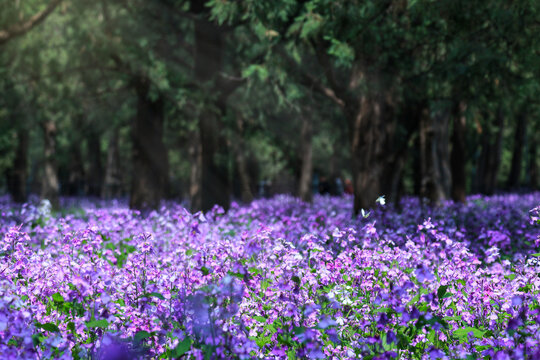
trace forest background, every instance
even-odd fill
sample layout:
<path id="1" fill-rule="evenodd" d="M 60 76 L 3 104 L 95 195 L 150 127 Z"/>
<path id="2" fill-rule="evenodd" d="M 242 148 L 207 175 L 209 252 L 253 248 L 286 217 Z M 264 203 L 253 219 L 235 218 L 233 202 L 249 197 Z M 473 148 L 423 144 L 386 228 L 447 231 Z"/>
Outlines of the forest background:
<path id="1" fill-rule="evenodd" d="M 60 195 L 111 198 L 128 197 L 132 209 L 156 208 L 162 199 L 186 200 L 192 211 L 211 209 L 215 203 L 227 209 L 232 200 L 248 202 L 261 194 L 261 182 L 271 183 L 268 193 L 290 192 L 309 202 L 315 189 L 313 179 L 351 179 L 355 212 L 372 207 L 380 194 L 396 204 L 403 195 L 417 195 L 434 205 L 448 199 L 464 202 L 467 194 L 538 190 L 540 123 L 540 3 L 536 1 L 392 0 L 283 0 L 267 1 L 99 0 L 0 0 L 0 191 L 9 193 L 16 202 L 25 202 L 31 192 L 49 200 L 57 207 Z"/>

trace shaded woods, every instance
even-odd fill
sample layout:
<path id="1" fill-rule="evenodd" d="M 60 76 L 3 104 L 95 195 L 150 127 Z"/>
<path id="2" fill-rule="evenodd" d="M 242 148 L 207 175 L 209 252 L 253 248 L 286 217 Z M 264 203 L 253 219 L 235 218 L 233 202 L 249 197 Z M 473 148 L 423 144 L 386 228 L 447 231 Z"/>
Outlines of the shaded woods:
<path id="1" fill-rule="evenodd" d="M 132 209 L 157 208 L 162 199 L 188 200 L 192 210 L 210 210 L 216 203 L 226 209 L 232 200 L 248 202 L 257 197 L 288 191 L 309 203 L 320 179 L 352 184 L 355 213 L 374 206 L 380 194 L 395 202 L 404 195 L 415 195 L 434 205 L 449 199 L 464 202 L 467 194 L 538 189 L 539 97 L 539 4 L 535 1 L 493 1 L 477 3 L 458 0 L 426 1 L 243 1 L 81 1 L 31 0 L 23 3 L 1 0 L 0 34 L 0 188 L 22 203 L 34 192 L 57 206 L 59 196 L 129 197 Z"/>

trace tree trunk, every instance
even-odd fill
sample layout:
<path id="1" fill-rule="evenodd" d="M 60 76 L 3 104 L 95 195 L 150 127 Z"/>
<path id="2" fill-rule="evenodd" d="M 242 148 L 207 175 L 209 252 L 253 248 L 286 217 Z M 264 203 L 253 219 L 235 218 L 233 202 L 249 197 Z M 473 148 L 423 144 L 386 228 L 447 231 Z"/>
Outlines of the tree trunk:
<path id="1" fill-rule="evenodd" d="M 224 113 L 225 105 L 217 100 L 205 105 L 205 108 L 201 111 L 198 125 L 201 143 L 201 184 L 200 188 L 201 198 L 200 208 L 194 206 L 195 210 L 209 211 L 216 204 L 228 209 L 230 202 L 230 189 L 227 163 L 226 159 L 227 151 L 227 142 L 222 130 L 221 117 Z M 204 18 L 195 20 L 195 77 L 200 84 L 214 92 L 219 93 L 217 86 L 218 78 L 222 65 L 223 40 L 221 28 Z M 202 13 L 206 10 L 201 2 L 194 2 L 193 12 Z"/>
<path id="2" fill-rule="evenodd" d="M 453 120 L 453 131 L 451 139 L 452 147 L 450 162 L 452 173 L 452 199 L 457 202 L 466 202 L 466 119 L 465 113 L 466 109 L 466 105 L 465 102 L 461 101 L 454 105 L 452 114 Z"/>
<path id="3" fill-rule="evenodd" d="M 301 154 L 301 169 L 298 193 L 303 202 L 312 202 L 312 184 L 313 162 L 312 135 L 313 135 L 312 122 L 308 114 L 301 115 L 302 126 L 300 135 L 301 137 L 300 141 L 301 145 L 300 150 Z"/>
<path id="4" fill-rule="evenodd" d="M 443 116 L 432 116 L 425 104 L 422 108 L 420 118 L 420 129 L 419 133 L 420 149 L 421 197 L 426 198 L 433 205 L 438 205 L 449 197 L 449 184 L 448 180 L 449 176 L 448 155 L 448 124 L 447 117 Z"/>
<path id="5" fill-rule="evenodd" d="M 532 190 L 538 190 L 539 184 L 538 178 L 537 153 L 537 141 L 535 141 L 534 136 L 531 142 L 530 140 L 529 153 L 529 185 Z"/>
<path id="6" fill-rule="evenodd" d="M 163 100 L 159 97 L 154 100 L 149 97 L 149 82 L 145 79 L 140 79 L 136 85 L 137 99 L 137 113 L 132 126 L 132 138 L 133 146 L 132 150 L 133 164 L 132 186 L 130 200 L 130 208 L 140 209 L 144 210 L 157 208 L 162 198 L 167 195 L 168 183 L 168 155 L 162 139 L 164 117 Z"/>
<path id="7" fill-rule="evenodd" d="M 359 105 L 356 109 L 348 109 L 349 121 L 351 132 L 351 150 L 354 197 L 354 214 L 357 215 L 361 209 L 367 209 L 375 206 L 375 200 L 383 194 L 383 183 L 385 174 L 391 171 L 393 154 L 392 145 L 395 129 L 395 123 L 393 119 L 393 108 L 388 96 L 378 95 L 365 95 L 361 97 Z"/>
<path id="8" fill-rule="evenodd" d="M 478 168 L 476 176 L 477 189 L 481 194 L 492 195 L 495 191 L 501 155 L 502 139 L 502 134 L 504 123 L 504 119 L 502 109 L 499 108 L 496 115 L 494 129 L 487 127 L 482 135 L 482 149 L 478 164 Z"/>
<path id="9" fill-rule="evenodd" d="M 119 139 L 119 132 L 118 128 L 114 128 L 110 138 L 108 146 L 106 167 L 101 196 L 107 199 L 120 196 L 122 185 L 122 179 L 120 167 L 119 150 L 118 137 Z"/>
<path id="10" fill-rule="evenodd" d="M 202 161 L 201 174 L 201 210 L 206 211 L 211 210 L 214 205 L 218 205 L 227 210 L 230 203 L 230 196 L 229 179 L 227 165 L 225 161 L 226 153 L 226 146 L 223 142 L 223 137 L 220 124 L 215 114 L 210 111 L 204 112 L 199 121 L 199 128 L 201 139 L 201 157 Z M 217 158 L 221 155 L 221 159 Z"/>
<path id="11" fill-rule="evenodd" d="M 191 210 L 194 211 L 198 210 L 202 208 L 202 203 L 201 186 L 202 180 L 201 176 L 202 160 L 202 153 L 200 135 L 197 129 L 192 136 L 191 141 L 189 148 L 189 152 L 191 165 L 190 172 L 190 184 L 189 193 L 191 206 Z"/>
<path id="12" fill-rule="evenodd" d="M 450 148 L 449 125 L 450 116 L 446 112 L 435 115 L 434 123 L 436 142 L 436 155 L 438 172 L 437 170 L 438 179 L 437 182 L 441 188 L 444 200 L 450 199 L 451 191 L 451 177 L 450 154 Z"/>
<path id="13" fill-rule="evenodd" d="M 236 168 L 238 175 L 240 183 L 240 195 L 242 202 L 247 203 L 251 202 L 253 199 L 253 194 L 251 188 L 250 178 L 247 166 L 245 155 L 245 145 L 243 140 L 244 132 L 244 122 L 241 116 L 237 114 L 236 123 L 236 138 L 232 142 L 236 160 Z"/>
<path id="14" fill-rule="evenodd" d="M 434 130 L 432 124 L 432 119 L 428 108 L 424 107 L 421 112 L 419 124 L 420 126 L 419 132 L 420 152 L 420 171 L 421 177 L 420 190 L 421 198 L 425 198 L 432 204 L 437 206 L 440 202 L 440 195 L 436 181 L 436 170 L 433 150 L 434 146 Z"/>
<path id="15" fill-rule="evenodd" d="M 7 171 L 7 184 L 10 195 L 11 193 L 12 200 L 18 203 L 23 203 L 27 201 L 27 193 L 26 188 L 28 169 L 29 134 L 27 130 L 20 127 L 17 132 L 17 147 L 13 166 Z"/>
<path id="16" fill-rule="evenodd" d="M 93 130 L 89 130 L 87 141 L 87 156 L 89 164 L 87 182 L 87 194 L 90 196 L 100 196 L 102 192 L 102 186 L 104 178 L 101 154 L 101 141 L 100 134 Z"/>
<path id="17" fill-rule="evenodd" d="M 57 172 L 56 155 L 56 136 L 57 130 L 55 122 L 51 120 L 47 120 L 42 123 L 42 127 L 44 136 L 44 174 L 42 182 L 41 197 L 50 201 L 53 208 L 58 208 L 59 204 L 59 184 Z"/>
<path id="18" fill-rule="evenodd" d="M 511 168 L 507 182 L 507 187 L 510 189 L 517 189 L 520 185 L 520 180 L 522 167 L 523 157 L 523 148 L 525 141 L 526 132 L 527 124 L 527 117 L 525 112 L 519 112 L 517 119 L 517 124 L 514 137 L 513 151 L 511 163 Z"/>
<path id="19" fill-rule="evenodd" d="M 79 196 L 83 194 L 84 190 L 84 176 L 85 176 L 80 145 L 80 142 L 77 141 L 71 144 L 69 158 L 69 164 L 67 184 L 67 194 L 70 196 Z"/>

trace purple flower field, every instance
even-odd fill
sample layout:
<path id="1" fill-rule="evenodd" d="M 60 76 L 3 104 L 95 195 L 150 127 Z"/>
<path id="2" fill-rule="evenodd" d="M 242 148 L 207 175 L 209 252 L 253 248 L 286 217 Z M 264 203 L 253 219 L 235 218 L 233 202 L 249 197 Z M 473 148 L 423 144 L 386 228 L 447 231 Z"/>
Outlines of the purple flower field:
<path id="1" fill-rule="evenodd" d="M 416 199 L 404 199 L 401 212 L 381 204 L 371 212 L 352 220 L 352 198 L 316 197 L 312 206 L 286 196 L 256 201 L 245 208 L 234 204 L 226 214 L 219 207 L 206 214 L 191 214 L 177 204 L 168 204 L 159 211 L 143 216 L 120 203 L 80 204 L 63 213 L 52 214 L 46 203 L 18 206 L 1 199 L 0 330 L 0 359 L 134 359 L 138 358 L 227 359 L 540 359 L 540 192 L 526 195 L 469 196 L 467 205 L 448 203 L 437 209 L 424 208 Z"/>

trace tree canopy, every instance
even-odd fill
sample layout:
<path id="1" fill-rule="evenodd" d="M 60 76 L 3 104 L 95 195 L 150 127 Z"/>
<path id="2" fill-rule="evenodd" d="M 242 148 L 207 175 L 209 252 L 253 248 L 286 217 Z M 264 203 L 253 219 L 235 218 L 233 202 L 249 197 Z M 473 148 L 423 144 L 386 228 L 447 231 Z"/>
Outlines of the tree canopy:
<path id="1" fill-rule="evenodd" d="M 539 41 L 540 3 L 529 0 L 508 1 L 418 0 L 359 1 L 342 0 L 212 1 L 179 0 L 141 1 L 30 0 L 26 2 L 2 0 L 0 21 L 0 172 L 4 174 L 0 185 L 18 201 L 26 201 L 28 193 L 37 193 L 57 204 L 59 195 L 128 196 L 134 209 L 156 208 L 165 197 L 188 200 L 193 210 L 208 210 L 217 204 L 227 209 L 232 199 L 246 202 L 268 193 L 291 192 L 309 201 L 318 182 L 344 183 L 350 180 L 355 212 L 372 207 L 381 194 L 392 202 L 407 194 L 418 195 L 434 205 L 448 199 L 464 202 L 466 194 L 538 188 L 539 80 L 540 46 Z"/>

